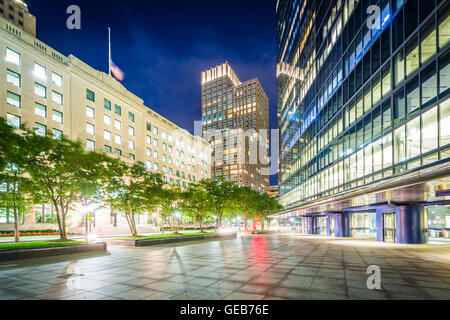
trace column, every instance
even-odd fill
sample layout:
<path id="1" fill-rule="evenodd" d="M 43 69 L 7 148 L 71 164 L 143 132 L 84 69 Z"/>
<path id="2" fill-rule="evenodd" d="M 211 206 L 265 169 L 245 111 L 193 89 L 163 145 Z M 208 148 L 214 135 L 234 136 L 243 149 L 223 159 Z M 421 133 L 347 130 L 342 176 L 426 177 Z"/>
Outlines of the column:
<path id="1" fill-rule="evenodd" d="M 377 241 L 384 241 L 384 222 L 383 220 L 384 218 L 382 209 L 376 209 L 376 213 L 377 231 Z"/>
<path id="2" fill-rule="evenodd" d="M 424 207 L 419 205 L 410 205 L 408 206 L 401 206 L 397 207 L 396 214 L 396 226 L 397 230 L 396 241 L 397 243 L 410 244 L 419 244 L 427 242 L 427 228 L 428 222 L 426 221 L 426 217 Z"/>
<path id="3" fill-rule="evenodd" d="M 335 215 L 335 233 L 336 237 L 351 237 L 350 222 L 350 213 L 340 213 Z"/>
<path id="4" fill-rule="evenodd" d="M 307 233 L 308 235 L 312 235 L 317 234 L 316 225 L 316 221 L 315 217 L 314 217 L 308 216 L 310 217 L 305 217 L 306 223 L 306 227 Z"/>

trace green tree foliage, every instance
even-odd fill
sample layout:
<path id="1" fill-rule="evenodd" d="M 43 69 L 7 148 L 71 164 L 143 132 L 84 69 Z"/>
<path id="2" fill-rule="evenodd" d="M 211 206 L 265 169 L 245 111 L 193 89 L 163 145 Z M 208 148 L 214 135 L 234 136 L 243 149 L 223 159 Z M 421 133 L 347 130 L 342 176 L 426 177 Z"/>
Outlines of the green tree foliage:
<path id="1" fill-rule="evenodd" d="M 23 150 L 26 159 L 25 164 L 25 169 L 32 181 L 32 183 L 30 191 L 36 203 L 51 203 L 55 210 L 61 240 L 67 240 L 66 221 L 68 213 L 75 201 L 79 200 L 80 194 L 84 193 L 95 192 L 94 190 L 88 191 L 83 188 L 97 178 L 98 173 L 102 171 L 106 158 L 93 151 L 89 152 L 85 151 L 81 143 L 72 141 L 64 136 L 59 139 L 53 139 L 50 135 L 44 136 L 39 136 L 27 129 L 25 137 L 25 144 Z"/>
<path id="2" fill-rule="evenodd" d="M 24 138 L 15 132 L 14 129 L 7 125 L 6 121 L 0 117 L 0 207 L 8 210 L 12 208 L 14 216 L 14 234 L 15 242 L 20 242 L 19 222 L 22 218 L 19 212 L 25 212 L 26 207 L 30 205 L 30 198 L 29 194 L 30 184 L 30 180 L 24 171 L 25 161 L 26 160 L 22 151 L 24 144 Z"/>
<path id="3" fill-rule="evenodd" d="M 136 216 L 151 212 L 161 202 L 163 190 L 162 188 L 163 184 L 161 175 L 148 171 L 142 162 L 139 162 L 130 167 L 124 163 L 117 163 L 115 169 L 116 175 L 110 178 L 107 186 L 108 196 L 106 200 L 111 206 L 115 210 L 123 214 L 126 219 L 129 226 L 132 237 L 138 237 L 135 220 Z"/>
<path id="4" fill-rule="evenodd" d="M 218 228 L 220 229 L 222 222 L 223 217 L 225 213 L 230 211 L 234 209 L 236 204 L 234 197 L 235 193 L 234 190 L 236 186 L 231 182 L 223 180 L 204 179 L 199 182 L 199 187 L 206 193 L 206 197 L 205 202 L 207 207 L 211 208 L 211 212 L 217 217 L 218 221 Z"/>
<path id="5" fill-rule="evenodd" d="M 191 184 L 188 190 L 182 193 L 181 199 L 181 206 L 184 212 L 194 221 L 199 224 L 201 233 L 205 232 L 204 231 L 204 224 L 206 220 L 210 217 L 213 212 L 212 208 L 208 204 L 208 195 L 202 184 Z"/>
<path id="6" fill-rule="evenodd" d="M 182 217 L 182 208 L 180 202 L 182 199 L 182 192 L 178 187 L 174 186 L 168 186 L 162 190 L 161 197 L 161 207 L 162 229 L 164 233 L 164 225 L 166 221 L 169 221 L 171 227 L 176 235 L 178 232 L 180 220 Z"/>

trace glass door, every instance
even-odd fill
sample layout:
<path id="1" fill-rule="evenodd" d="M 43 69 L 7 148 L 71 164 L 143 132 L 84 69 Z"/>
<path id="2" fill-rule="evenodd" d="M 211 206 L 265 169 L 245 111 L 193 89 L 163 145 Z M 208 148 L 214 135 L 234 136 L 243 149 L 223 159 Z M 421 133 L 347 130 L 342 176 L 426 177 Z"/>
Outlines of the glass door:
<path id="1" fill-rule="evenodd" d="M 395 213 L 391 213 L 389 214 L 384 214 L 383 217 L 383 241 L 386 242 L 395 242 L 396 240 L 396 224 Z"/>
<path id="2" fill-rule="evenodd" d="M 330 233 L 329 235 L 333 237 L 335 236 L 335 218 L 334 216 L 330 216 L 328 217 L 329 221 L 330 229 Z"/>
<path id="3" fill-rule="evenodd" d="M 316 217 L 317 229 L 317 234 L 320 235 L 327 235 L 327 217 Z"/>

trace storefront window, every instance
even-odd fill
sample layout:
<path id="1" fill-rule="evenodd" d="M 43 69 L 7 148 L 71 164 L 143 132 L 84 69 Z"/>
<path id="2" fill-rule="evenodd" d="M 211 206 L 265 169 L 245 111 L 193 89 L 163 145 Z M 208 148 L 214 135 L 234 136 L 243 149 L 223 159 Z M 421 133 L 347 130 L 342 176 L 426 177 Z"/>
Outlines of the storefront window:
<path id="1" fill-rule="evenodd" d="M 50 204 L 41 205 L 43 204 L 39 205 L 35 205 L 35 219 L 36 223 L 40 223 L 49 224 L 57 223 L 57 221 L 56 217 L 53 212 L 53 206 Z"/>
<path id="2" fill-rule="evenodd" d="M 428 212 L 428 220 L 429 232 L 430 240 L 441 240 L 450 241 L 450 206 L 429 206 L 427 210 Z"/>
<path id="3" fill-rule="evenodd" d="M 377 234 L 376 219 L 376 213 L 351 213 L 351 220 L 352 236 L 358 238 L 376 238 Z"/>
<path id="4" fill-rule="evenodd" d="M 0 207 L 0 224 L 10 224 L 14 223 L 15 219 L 14 218 L 14 209 L 11 207 Z M 19 219 L 20 223 L 23 223 L 23 208 L 18 208 Z"/>

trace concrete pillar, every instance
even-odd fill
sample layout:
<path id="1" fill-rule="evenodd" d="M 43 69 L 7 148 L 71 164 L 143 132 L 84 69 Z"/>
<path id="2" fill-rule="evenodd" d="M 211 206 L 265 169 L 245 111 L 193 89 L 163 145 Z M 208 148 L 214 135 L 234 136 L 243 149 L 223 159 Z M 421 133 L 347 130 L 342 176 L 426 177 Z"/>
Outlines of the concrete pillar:
<path id="1" fill-rule="evenodd" d="M 312 235 L 317 234 L 316 221 L 315 217 L 305 217 L 306 222 L 306 226 L 307 234 Z"/>
<path id="2" fill-rule="evenodd" d="M 376 215 L 377 233 L 377 241 L 384 241 L 384 232 L 383 225 L 384 227 L 383 216 L 383 210 L 381 209 L 376 209 Z"/>
<path id="3" fill-rule="evenodd" d="M 335 215 L 335 233 L 336 237 L 351 237 L 350 218 L 350 213 L 340 213 Z"/>
<path id="4" fill-rule="evenodd" d="M 397 243 L 408 244 L 419 244 L 427 242 L 427 230 L 428 222 L 426 221 L 426 217 L 424 207 L 419 205 L 411 205 L 409 206 L 401 206 L 397 207 L 396 214 L 396 226 L 397 230 L 396 241 Z"/>

